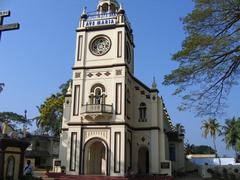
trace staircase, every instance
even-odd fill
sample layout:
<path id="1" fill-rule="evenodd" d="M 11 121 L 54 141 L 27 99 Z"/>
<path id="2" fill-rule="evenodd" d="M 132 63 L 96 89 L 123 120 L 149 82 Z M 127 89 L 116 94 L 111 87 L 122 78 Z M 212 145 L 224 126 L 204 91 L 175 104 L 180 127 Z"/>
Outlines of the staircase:
<path id="1" fill-rule="evenodd" d="M 56 173 L 49 173 L 46 175 L 50 178 L 53 178 L 55 180 L 173 180 L 173 178 L 168 176 L 146 176 L 128 177 L 123 177 L 105 176 L 74 176 L 62 174 Z"/>
<path id="2" fill-rule="evenodd" d="M 128 180 L 128 178 L 126 177 L 121 177 L 105 176 L 74 176 L 62 174 L 50 173 L 46 175 L 51 178 L 54 178 L 54 180 Z"/>

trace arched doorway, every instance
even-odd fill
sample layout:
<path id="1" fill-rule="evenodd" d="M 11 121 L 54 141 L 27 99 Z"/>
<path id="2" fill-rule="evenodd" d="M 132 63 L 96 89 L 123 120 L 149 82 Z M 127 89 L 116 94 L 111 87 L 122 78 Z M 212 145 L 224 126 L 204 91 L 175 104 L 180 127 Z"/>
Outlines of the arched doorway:
<path id="1" fill-rule="evenodd" d="M 89 175 L 107 175 L 107 169 L 108 155 L 107 157 L 108 152 L 106 144 L 102 141 L 98 139 L 93 139 L 88 142 L 85 147 L 84 158 L 85 156 L 84 167 L 84 174 Z"/>
<path id="2" fill-rule="evenodd" d="M 138 152 L 138 173 L 141 174 L 148 174 L 149 172 L 149 152 L 147 147 L 141 147 Z"/>

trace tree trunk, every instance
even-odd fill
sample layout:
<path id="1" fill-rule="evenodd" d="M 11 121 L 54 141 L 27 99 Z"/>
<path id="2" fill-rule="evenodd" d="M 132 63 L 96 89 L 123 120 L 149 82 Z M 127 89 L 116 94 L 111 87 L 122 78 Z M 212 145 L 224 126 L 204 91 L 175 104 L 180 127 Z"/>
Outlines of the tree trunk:
<path id="1" fill-rule="evenodd" d="M 221 165 L 221 160 L 219 156 L 218 155 L 216 144 L 216 140 L 217 139 L 213 138 L 214 149 L 216 154 L 219 161 L 219 165 Z"/>

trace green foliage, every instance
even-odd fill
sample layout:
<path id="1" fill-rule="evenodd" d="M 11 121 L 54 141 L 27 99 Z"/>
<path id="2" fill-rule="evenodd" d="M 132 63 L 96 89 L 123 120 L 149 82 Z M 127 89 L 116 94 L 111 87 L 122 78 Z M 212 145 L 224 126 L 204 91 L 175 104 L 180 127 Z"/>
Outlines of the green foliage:
<path id="1" fill-rule="evenodd" d="M 193 154 L 216 154 L 215 150 L 211 147 L 209 146 L 203 145 L 199 145 L 201 146 L 194 146 L 193 150 Z"/>
<path id="2" fill-rule="evenodd" d="M 18 125 L 26 123 L 29 123 L 29 121 L 23 116 L 16 113 L 10 112 L 0 112 L 0 122 L 5 122 L 10 126 L 13 128 L 16 128 Z"/>
<path id="3" fill-rule="evenodd" d="M 60 95 L 53 95 L 45 100 L 45 102 L 39 107 L 38 108 L 40 115 L 37 119 L 37 126 L 43 129 L 47 133 L 51 133 L 56 136 L 58 136 L 60 133 L 61 122 L 63 113 L 63 110 L 64 96 L 59 94 Z"/>
<path id="4" fill-rule="evenodd" d="M 61 125 L 63 113 L 63 109 L 64 97 L 66 95 L 67 89 L 71 80 L 69 80 L 64 84 L 60 86 L 60 93 L 58 93 L 54 94 L 47 98 L 46 99 L 40 107 L 37 107 L 40 115 L 36 118 L 37 127 L 41 128 L 39 132 L 47 133 L 58 137 L 61 131 Z"/>
<path id="5" fill-rule="evenodd" d="M 175 126 L 175 130 L 180 134 L 185 134 L 185 130 L 184 126 L 180 123 L 177 123 Z"/>
<path id="6" fill-rule="evenodd" d="M 195 7 L 192 12 L 182 19 L 187 36 L 182 45 L 182 49 L 174 54 L 172 58 L 175 61 L 179 63 L 179 67 L 171 72 L 171 74 L 165 76 L 164 85 L 175 85 L 176 87 L 175 95 L 180 95 L 183 99 L 182 103 L 179 108 L 183 110 L 195 108 L 197 116 L 213 115 L 215 116 L 222 112 L 226 104 L 226 99 L 233 85 L 235 85 L 239 82 L 240 72 L 239 66 L 240 62 L 240 0 L 194 0 L 195 4 Z"/>
<path id="7" fill-rule="evenodd" d="M 4 83 L 0 83 L 0 93 L 3 91 Z"/>
<path id="8" fill-rule="evenodd" d="M 213 141 L 214 149 L 217 154 L 216 142 L 216 138 L 221 134 L 220 127 L 221 129 L 221 125 L 216 121 L 218 120 L 210 118 L 207 120 L 205 120 L 201 123 L 203 123 L 201 128 L 203 132 L 203 135 L 206 139 L 207 138 L 209 134 L 210 135 Z M 219 159 L 219 164 L 221 164 L 220 157 Z"/>
<path id="9" fill-rule="evenodd" d="M 210 138 L 216 139 L 216 137 L 220 135 L 221 131 L 220 130 L 221 126 L 220 125 L 217 121 L 216 119 L 209 118 L 208 120 L 204 120 L 203 123 L 202 127 L 201 127 L 203 131 L 203 135 L 206 139 L 209 134 L 212 137 Z"/>
<path id="10" fill-rule="evenodd" d="M 228 149 L 232 148 L 236 153 L 240 152 L 240 118 L 236 119 L 235 117 L 231 119 L 227 119 L 225 122 L 225 126 L 224 124 L 223 129 L 222 135 L 224 136 L 224 140 L 226 144 L 227 148 Z"/>
<path id="11" fill-rule="evenodd" d="M 206 145 L 201 145 L 197 146 L 193 144 L 186 143 L 185 146 L 185 153 L 186 155 L 193 154 L 216 154 L 215 150 L 211 147 Z"/>

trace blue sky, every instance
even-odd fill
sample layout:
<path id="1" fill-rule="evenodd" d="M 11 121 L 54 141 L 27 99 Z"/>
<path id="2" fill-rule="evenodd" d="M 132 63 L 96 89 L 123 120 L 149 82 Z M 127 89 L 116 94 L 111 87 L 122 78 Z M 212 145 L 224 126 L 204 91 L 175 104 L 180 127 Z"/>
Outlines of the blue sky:
<path id="1" fill-rule="evenodd" d="M 12 10 L 12 15 L 4 20 L 4 24 L 18 22 L 22 25 L 19 31 L 3 32 L 0 44 L 0 82 L 4 82 L 6 86 L 0 96 L 0 111 L 12 111 L 22 114 L 27 108 L 29 117 L 34 117 L 38 115 L 36 107 L 42 103 L 47 96 L 57 91 L 59 86 L 66 81 L 71 78 L 71 68 L 74 62 L 76 29 L 82 12 L 83 6 L 87 6 L 89 11 L 94 11 L 99 0 L 40 0 L 36 1 L 28 0 L 0 0 L 0 10 Z M 135 75 L 146 84 L 150 86 L 154 75 L 156 77 L 160 94 L 164 99 L 173 122 L 180 122 L 186 127 L 186 139 L 195 144 L 212 144 L 210 139 L 206 139 L 202 138 L 200 128 L 202 119 L 194 117 L 194 114 L 190 112 L 179 112 L 177 109 L 180 99 L 172 94 L 174 87 L 166 87 L 161 84 L 165 75 L 178 65 L 171 61 L 171 55 L 181 48 L 181 44 L 185 36 L 180 18 L 183 17 L 192 10 L 193 4 L 191 0 L 150 0 L 146 1 L 142 0 L 118 0 L 123 3 L 129 19 L 132 24 L 136 46 L 135 51 Z M 240 116 L 239 108 L 238 93 L 240 89 L 239 86 L 233 89 L 228 100 L 228 107 L 226 115 L 219 122 L 223 122 L 226 118 L 234 116 Z M 218 148 L 222 154 L 232 155 L 233 152 L 225 150 L 225 145 L 219 141 Z"/>

